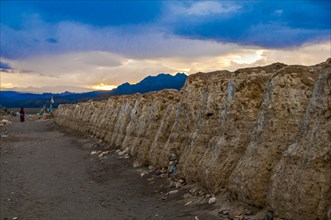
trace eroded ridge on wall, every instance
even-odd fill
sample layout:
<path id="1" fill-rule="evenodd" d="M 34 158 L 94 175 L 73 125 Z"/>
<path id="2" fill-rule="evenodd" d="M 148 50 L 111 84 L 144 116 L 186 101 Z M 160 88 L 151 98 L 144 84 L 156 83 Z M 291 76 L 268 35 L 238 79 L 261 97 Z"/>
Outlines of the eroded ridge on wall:
<path id="1" fill-rule="evenodd" d="M 128 95 L 112 97 L 108 101 L 88 102 L 70 105 L 60 105 L 56 113 L 56 122 L 60 125 L 85 133 L 90 133 L 105 140 L 115 147 L 128 148 L 131 154 L 137 156 L 143 163 L 163 166 L 167 166 L 169 155 L 174 154 L 179 158 L 178 174 L 193 182 L 199 182 L 213 192 L 230 192 L 233 198 L 257 207 L 269 207 L 282 217 L 290 219 L 327 219 L 327 211 L 331 211 L 331 93 L 331 58 L 325 62 L 314 66 L 289 66 L 279 63 L 263 67 L 240 69 L 234 72 L 220 71 L 190 75 L 181 91 L 173 90 L 166 90 L 145 94 Z"/>

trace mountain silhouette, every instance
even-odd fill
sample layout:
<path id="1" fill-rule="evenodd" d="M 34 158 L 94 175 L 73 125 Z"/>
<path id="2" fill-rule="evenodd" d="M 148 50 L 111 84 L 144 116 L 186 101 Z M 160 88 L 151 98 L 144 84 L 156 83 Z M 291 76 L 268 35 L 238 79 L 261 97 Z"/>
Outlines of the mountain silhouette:
<path id="1" fill-rule="evenodd" d="M 182 73 L 178 73 L 174 76 L 173 76 L 169 74 L 160 74 L 156 76 L 148 76 L 138 83 L 132 85 L 128 83 L 125 83 L 119 86 L 115 89 L 111 91 L 112 96 L 113 95 L 117 95 L 128 94 L 141 93 L 141 94 L 153 91 L 158 91 L 164 89 L 175 89 L 180 90 L 183 86 L 186 80 L 187 77 L 188 76 Z"/>
<path id="2" fill-rule="evenodd" d="M 0 107 L 3 106 L 11 108 L 23 107 L 28 108 L 40 108 L 44 106 L 44 105 L 49 106 L 51 97 L 55 99 L 54 107 L 56 107 L 60 104 L 64 104 L 81 102 L 86 101 L 93 99 L 100 100 L 109 98 L 110 96 L 119 95 L 139 93 L 143 94 L 144 93 L 166 89 L 175 89 L 180 90 L 184 86 L 187 76 L 186 74 L 182 73 L 178 73 L 175 75 L 165 74 L 163 73 L 156 76 L 149 76 L 145 78 L 137 84 L 133 84 L 125 83 L 110 91 L 94 91 L 82 93 L 73 93 L 67 91 L 63 93 L 46 93 L 40 94 L 28 93 L 24 93 L 13 91 L 0 91 Z"/>

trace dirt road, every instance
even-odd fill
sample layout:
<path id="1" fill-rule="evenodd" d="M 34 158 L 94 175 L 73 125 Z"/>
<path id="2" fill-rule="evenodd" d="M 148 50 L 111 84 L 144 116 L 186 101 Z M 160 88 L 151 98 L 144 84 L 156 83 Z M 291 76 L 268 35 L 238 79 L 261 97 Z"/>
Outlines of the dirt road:
<path id="1" fill-rule="evenodd" d="M 1 206 L 0 215 L 1 219 L 51 219 L 95 220 L 102 219 L 193 219 L 197 216 L 201 219 L 216 219 L 196 206 L 184 206 L 184 201 L 181 199 L 185 190 L 165 200 L 161 200 L 162 194 L 166 192 L 166 179 L 156 179 L 154 183 L 147 180 L 148 176 L 140 178 L 137 172 L 137 168 L 132 168 L 132 159 L 118 159 L 116 154 L 112 152 L 106 159 L 101 160 L 90 156 L 91 151 L 100 148 L 94 139 L 80 136 L 60 129 L 51 120 L 41 121 L 27 121 L 23 123 L 15 122 L 11 125 L 0 128 L 1 134 L 6 134 L 1 139 Z"/>

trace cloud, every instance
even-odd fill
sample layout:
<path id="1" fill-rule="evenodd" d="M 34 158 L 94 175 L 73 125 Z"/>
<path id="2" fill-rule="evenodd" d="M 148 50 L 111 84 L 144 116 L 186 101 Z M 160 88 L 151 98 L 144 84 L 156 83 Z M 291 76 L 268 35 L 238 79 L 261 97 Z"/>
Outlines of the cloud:
<path id="1" fill-rule="evenodd" d="M 13 69 L 11 67 L 8 63 L 2 62 L 0 60 L 0 69 L 4 69 L 8 70 Z"/>
<path id="2" fill-rule="evenodd" d="M 182 14 L 193 15 L 203 16 L 205 15 L 218 14 L 226 14 L 236 12 L 240 7 L 236 5 L 230 4 L 226 2 L 208 1 L 202 1 L 198 2 L 194 2 L 186 8 L 184 5 L 180 6 L 179 5 L 177 10 Z"/>
<path id="3" fill-rule="evenodd" d="M 72 3 L 61 4 L 54 2 L 46 5 L 15 3 L 18 8 L 15 15 L 15 7 L 9 2 L 2 2 L 0 45 L 1 56 L 12 59 L 55 54 L 89 51 L 103 51 L 144 58 L 148 56 L 176 56 L 181 51 L 172 46 L 165 45 L 162 40 L 170 44 L 172 42 L 166 39 L 188 39 L 210 41 L 216 41 L 223 44 L 232 43 L 248 46 L 254 45 L 270 48 L 284 48 L 302 45 L 306 43 L 330 39 L 330 31 L 331 21 L 330 12 L 331 2 L 327 1 L 323 3 L 311 1 L 282 1 L 278 2 L 244 1 L 186 1 L 182 2 L 174 1 L 167 1 L 153 4 L 135 3 L 129 6 L 124 3 L 115 4 L 104 2 L 95 3 L 84 2 L 79 5 Z M 74 6 L 81 10 L 71 10 Z M 140 15 L 144 12 L 152 16 Z M 108 9 L 114 13 L 106 13 Z M 141 8 L 141 13 L 136 11 Z M 25 7 L 29 10 L 24 12 Z"/>
<path id="4" fill-rule="evenodd" d="M 220 42 L 226 42 L 235 43 L 243 45 L 254 45 L 271 48 L 283 48 L 301 45 L 307 43 L 317 41 L 322 41 L 330 39 L 331 19 L 330 11 L 331 5 L 330 1 L 320 4 L 313 1 L 282 1 L 274 2 L 252 1 L 247 2 L 243 1 L 224 2 L 228 4 L 229 13 L 221 13 L 220 7 L 216 7 L 217 2 L 215 0 L 214 7 L 194 7 L 201 4 L 209 5 L 209 2 L 194 2 L 189 5 L 183 3 L 171 2 L 165 13 L 167 15 L 163 21 L 163 26 L 166 26 L 172 33 L 182 37 L 198 39 L 212 40 Z M 187 13 L 190 8 L 196 9 L 196 13 Z M 265 29 L 256 27 L 267 27 Z M 207 11 L 212 8 L 213 11 Z M 214 13 L 218 10 L 220 13 Z"/>
<path id="5" fill-rule="evenodd" d="M 268 49 L 260 47 L 244 47 L 234 44 L 225 51 L 219 49 L 226 45 L 215 42 L 209 46 L 210 42 L 187 39 L 180 39 L 180 44 L 191 45 L 192 51 L 211 47 L 218 48 L 219 54 L 216 50 L 208 54 L 206 50 L 203 56 L 184 56 L 180 57 L 168 56 L 143 58 L 135 59 L 135 58 L 103 51 L 93 51 L 72 53 L 39 57 L 27 60 L 11 60 L 5 59 L 4 61 L 16 69 L 16 74 L 9 74 L 1 71 L 2 83 L 12 83 L 12 87 L 26 87 L 32 85 L 36 87 L 65 86 L 90 88 L 93 85 L 101 84 L 114 85 L 119 85 L 125 82 L 135 83 L 141 80 L 148 75 L 156 75 L 160 73 L 169 73 L 174 74 L 178 72 L 184 72 L 191 74 L 198 72 L 208 72 L 218 70 L 228 70 L 233 71 L 239 68 L 270 64 L 276 62 L 282 62 L 288 64 L 293 64 L 312 65 L 325 61 L 330 55 L 330 41 L 316 44 L 307 44 L 297 47 L 289 49 Z M 24 72 L 22 71 L 29 68 L 30 72 Z M 40 71 L 43 75 L 38 74 Z"/>
<path id="6" fill-rule="evenodd" d="M 7 63 L 0 61 L 0 71 L 10 73 L 13 71 L 13 68 Z"/>
<path id="7" fill-rule="evenodd" d="M 55 44 L 58 43 L 58 42 L 59 41 L 54 38 L 49 38 L 45 40 L 46 42 Z"/>
<path id="8" fill-rule="evenodd" d="M 49 86 L 35 87 L 31 86 L 25 87 L 13 87 L 13 84 L 11 83 L 7 83 L 9 84 L 1 84 L 1 86 L 2 90 L 11 91 L 15 91 L 33 93 L 43 93 L 47 92 L 58 93 L 62 93 L 66 91 L 75 92 L 79 93 L 88 92 L 92 90 L 91 88 L 86 88 L 71 86 Z"/>
<path id="9" fill-rule="evenodd" d="M 197 39 L 187 39 L 168 33 L 162 32 L 162 30 L 144 27 L 140 28 L 129 26 L 124 30 L 113 28 L 97 28 L 78 23 L 64 22 L 54 25 L 45 22 L 35 18 L 34 21 L 29 22 L 35 29 L 25 28 L 18 31 L 4 25 L 0 28 L 7 33 L 2 35 L 0 44 L 1 48 L 1 54 L 5 57 L 12 59 L 24 59 L 28 60 L 30 58 L 47 55 L 58 55 L 66 53 L 72 53 L 88 51 L 103 51 L 121 55 L 129 58 L 140 59 L 170 57 L 170 56 L 182 58 L 187 57 L 197 57 L 213 54 L 225 53 L 233 50 L 237 47 L 230 43 L 218 43 L 211 41 L 204 41 Z M 44 39 L 52 34 L 57 40 L 56 44 L 44 42 L 36 39 Z M 97 56 L 99 60 L 101 56 Z"/>
<path id="10" fill-rule="evenodd" d="M 61 77 L 66 75 L 84 73 L 88 73 L 93 74 L 96 70 L 101 69 L 105 70 L 110 67 L 119 66 L 127 60 L 119 55 L 114 54 L 100 51 L 90 51 L 88 52 L 82 52 L 70 53 L 55 55 L 51 55 L 26 59 L 14 60 L 9 61 L 12 66 L 21 73 L 32 74 L 36 74 L 49 77 Z"/>
<path id="11" fill-rule="evenodd" d="M 290 48 L 294 46 L 299 46 L 304 44 L 304 42 L 322 42 L 329 39 L 330 34 L 330 30 L 318 30 L 310 29 L 294 28 L 290 28 L 281 24 L 273 23 L 268 24 L 259 24 L 251 27 L 247 30 L 245 39 L 237 39 L 245 44 L 255 45 L 259 45 L 268 48 Z M 280 36 L 285 36 L 281 41 L 279 40 Z"/>

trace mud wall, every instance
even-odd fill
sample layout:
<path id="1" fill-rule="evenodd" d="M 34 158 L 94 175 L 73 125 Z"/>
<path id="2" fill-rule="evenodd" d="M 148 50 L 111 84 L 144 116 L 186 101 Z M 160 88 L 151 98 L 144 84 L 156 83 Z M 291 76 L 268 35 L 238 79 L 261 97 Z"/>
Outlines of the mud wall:
<path id="1" fill-rule="evenodd" d="M 90 133 L 105 140 L 115 147 L 128 148 L 131 154 L 136 156 L 146 164 L 165 166 L 170 154 L 175 154 L 179 157 L 178 174 L 193 182 L 200 182 L 213 192 L 229 191 L 234 199 L 259 207 L 268 207 L 281 217 L 288 219 L 327 219 L 327 212 L 331 212 L 331 59 L 315 66 L 288 66 L 278 63 L 263 67 L 241 69 L 234 72 L 222 71 L 207 73 L 199 73 L 189 76 L 183 89 L 179 92 L 175 90 L 167 90 L 141 95 L 141 94 L 112 97 L 108 101 L 88 102 L 70 105 L 59 105 L 55 119 L 58 124 L 85 133 Z"/>

